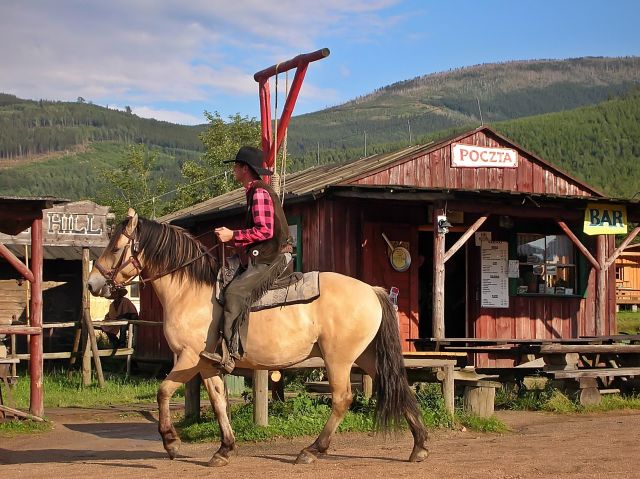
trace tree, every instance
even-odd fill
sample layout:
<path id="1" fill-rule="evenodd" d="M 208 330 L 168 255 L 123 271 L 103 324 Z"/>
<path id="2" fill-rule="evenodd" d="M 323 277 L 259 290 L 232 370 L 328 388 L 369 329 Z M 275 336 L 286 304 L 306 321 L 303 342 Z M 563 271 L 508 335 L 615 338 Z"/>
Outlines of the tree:
<path id="1" fill-rule="evenodd" d="M 85 103 L 85 99 L 81 96 L 78 96 L 77 98 L 77 102 L 80 103 Z"/>
<path id="2" fill-rule="evenodd" d="M 132 110 L 130 106 L 126 105 L 128 106 L 125 106 L 125 110 L 127 114 L 132 114 Z"/>
<path id="3" fill-rule="evenodd" d="M 221 163 L 226 160 L 233 159 L 241 146 L 260 146 L 260 123 L 254 118 L 244 117 L 239 114 L 229 116 L 229 121 L 225 122 L 220 116 L 218 112 L 210 113 L 205 111 L 205 116 L 209 123 L 208 128 L 199 136 L 205 147 L 205 152 L 198 160 L 184 162 L 181 174 L 185 180 L 185 184 L 178 187 L 178 193 L 171 206 L 172 210 L 184 208 L 219 195 L 239 186 L 234 180 L 229 166 Z"/>
<path id="4" fill-rule="evenodd" d="M 161 195 L 167 190 L 164 180 L 153 178 L 152 172 L 157 160 L 157 153 L 148 151 L 145 145 L 130 145 L 128 154 L 120 160 L 114 169 L 106 169 L 101 172 L 104 185 L 97 195 L 96 202 L 110 206 L 117 218 L 124 218 L 129 207 L 133 207 L 142 216 L 154 218 L 165 213 L 167 206 Z"/>

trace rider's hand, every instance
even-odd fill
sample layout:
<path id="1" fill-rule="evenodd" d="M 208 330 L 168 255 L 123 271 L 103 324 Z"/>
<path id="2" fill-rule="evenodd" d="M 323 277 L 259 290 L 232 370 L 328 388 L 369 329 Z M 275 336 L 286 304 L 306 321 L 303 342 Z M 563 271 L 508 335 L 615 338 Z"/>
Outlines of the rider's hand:
<path id="1" fill-rule="evenodd" d="M 229 241 L 233 238 L 233 230 L 231 230 L 225 227 L 215 228 L 214 232 L 218 238 L 221 242 L 225 243 Z"/>

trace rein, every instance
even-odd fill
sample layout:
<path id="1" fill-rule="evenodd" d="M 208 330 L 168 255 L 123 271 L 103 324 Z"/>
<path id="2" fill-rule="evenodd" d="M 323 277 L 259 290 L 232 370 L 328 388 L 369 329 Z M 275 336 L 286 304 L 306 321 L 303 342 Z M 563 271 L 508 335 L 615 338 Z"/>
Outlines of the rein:
<path id="1" fill-rule="evenodd" d="M 220 242 L 212 247 L 207 249 L 200 254 L 181 265 L 166 272 L 161 273 L 149 278 L 142 278 L 143 267 L 138 259 L 139 247 L 139 242 L 134 233 L 130 236 L 123 228 L 122 234 L 129 239 L 124 248 L 123 252 L 115 266 L 109 270 L 104 269 L 97 261 L 95 264 L 96 268 L 105 279 L 107 283 L 117 289 L 121 289 L 131 284 L 136 277 L 140 278 L 140 282 L 142 286 L 186 267 L 206 255 L 211 255 L 211 252 L 220 246 Z M 137 272 L 128 280 L 123 282 L 119 282 L 115 279 L 120 272 L 131 263 Z M 130 248 L 131 254 L 125 262 L 124 258 Z M 218 262 L 217 258 L 212 257 L 215 262 Z"/>

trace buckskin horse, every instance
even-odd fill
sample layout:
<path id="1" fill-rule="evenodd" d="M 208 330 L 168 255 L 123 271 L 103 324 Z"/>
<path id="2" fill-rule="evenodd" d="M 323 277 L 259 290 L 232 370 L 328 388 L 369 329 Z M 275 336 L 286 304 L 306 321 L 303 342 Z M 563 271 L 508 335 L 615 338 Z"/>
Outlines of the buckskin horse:
<path id="1" fill-rule="evenodd" d="M 324 272 L 319 275 L 321 295 L 311 302 L 267 309 L 250 313 L 244 358 L 236 363 L 239 368 L 277 370 L 300 362 L 310 357 L 323 357 L 332 397 L 331 415 L 317 439 L 299 453 L 295 463 L 311 463 L 327 451 L 332 437 L 352 402 L 350 372 L 354 363 L 374 379 L 376 403 L 375 419 L 378 428 L 384 430 L 395 429 L 405 417 L 415 442 L 408 461 L 418 462 L 427 458 L 427 433 L 415 398 L 406 379 L 395 310 L 385 290 L 338 273 Z M 208 463 L 212 466 L 225 466 L 236 449 L 235 439 L 226 411 L 227 405 L 221 372 L 199 356 L 200 351 L 217 341 L 222 309 L 215 298 L 218 263 L 205 246 L 183 229 L 141 218 L 130 208 L 128 218 L 115 228 L 108 245 L 95 263 L 88 280 L 88 288 L 94 296 L 109 296 L 112 289 L 126 286 L 138 275 L 143 282 L 151 283 L 163 307 L 163 330 L 169 346 L 177 358 L 174 367 L 160 386 L 157 395 L 159 411 L 158 429 L 169 457 L 175 459 L 181 441 L 170 419 L 169 402 L 175 390 L 198 374 L 202 377 L 221 431 L 221 444 Z"/>

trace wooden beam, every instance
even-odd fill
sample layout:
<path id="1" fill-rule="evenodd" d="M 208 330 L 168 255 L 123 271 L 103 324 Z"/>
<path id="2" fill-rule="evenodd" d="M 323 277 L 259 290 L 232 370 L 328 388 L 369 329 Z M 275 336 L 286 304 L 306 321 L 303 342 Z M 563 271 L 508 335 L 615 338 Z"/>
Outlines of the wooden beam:
<path id="1" fill-rule="evenodd" d="M 264 370 L 254 370 L 253 375 L 253 386 L 254 408 L 254 423 L 259 426 L 268 426 L 268 371 Z"/>
<path id="2" fill-rule="evenodd" d="M 474 223 L 456 242 L 444 255 L 444 262 L 446 263 L 468 240 L 481 226 L 489 217 L 489 213 L 485 213 L 484 215 L 477 219 Z"/>
<path id="3" fill-rule="evenodd" d="M 620 245 L 611 255 L 606 261 L 603 268 L 606 272 L 609 268 L 617 258 L 621 255 L 623 251 L 640 232 L 640 226 L 638 226 L 630 233 Z"/>
<path id="4" fill-rule="evenodd" d="M 596 287 L 595 310 L 595 332 L 596 336 L 600 336 L 604 334 L 604 323 L 606 311 L 606 272 L 603 268 L 606 258 L 606 235 L 598 235 L 596 239 L 597 262 L 601 265 L 600 269 L 596 271 Z"/>
<path id="5" fill-rule="evenodd" d="M 441 202 L 434 204 L 433 219 L 433 233 L 434 237 L 433 246 L 433 281 L 432 302 L 433 306 L 432 315 L 432 332 L 434 337 L 438 339 L 445 337 L 444 313 L 445 261 L 444 263 L 445 251 L 445 234 L 438 232 L 437 216 L 444 214 L 443 204 Z"/>
<path id="6" fill-rule="evenodd" d="M 38 327 L 29 326 L 23 325 L 0 325 L 0 334 L 14 335 L 38 335 L 42 334 L 42 328 Z"/>
<path id="7" fill-rule="evenodd" d="M 15 416 L 20 417 L 38 422 L 45 422 L 41 417 L 30 414 L 4 405 L 0 404 L 0 411 L 3 411 Z"/>
<path id="8" fill-rule="evenodd" d="M 571 230 L 566 224 L 565 222 L 558 219 L 555 220 L 560 227 L 570 239 L 578 249 L 585 257 L 594 267 L 597 271 L 601 269 L 601 266 L 595 258 L 591 254 L 588 250 Z"/>
<path id="9" fill-rule="evenodd" d="M 43 242 L 42 219 L 38 218 L 33 221 L 31 228 L 31 271 L 33 275 L 33 281 L 30 281 L 31 287 L 30 310 L 30 326 L 38 328 L 42 328 L 42 318 L 43 302 L 42 289 L 43 267 Z M 30 412 L 35 416 L 42 417 L 44 413 L 43 382 L 43 340 L 41 334 L 30 336 L 29 348 L 31 357 L 29 365 L 30 379 Z"/>
<path id="10" fill-rule="evenodd" d="M 33 284 L 34 278 L 33 274 L 27 267 L 27 266 L 14 255 L 12 251 L 7 248 L 4 244 L 0 243 L 0 256 L 5 258 L 10 265 L 15 269 L 26 279 Z"/>
<path id="11" fill-rule="evenodd" d="M 83 291 L 82 300 L 83 320 L 87 329 L 88 339 L 91 347 L 94 364 L 98 380 L 99 387 L 104 389 L 104 377 L 94 329 L 90 313 L 90 300 L 88 286 L 90 259 L 90 251 L 88 247 L 83 247 L 82 252 L 82 281 Z"/>
<path id="12" fill-rule="evenodd" d="M 590 354 L 594 353 L 611 354 L 640 353 L 640 344 L 591 344 L 583 345 L 561 344 L 542 345 L 539 352 L 542 354 L 557 353 L 581 353 Z"/>

